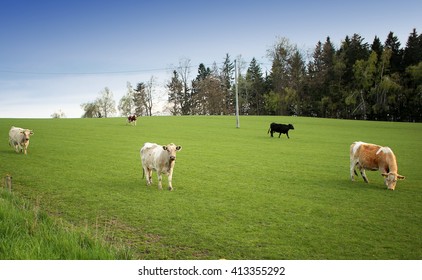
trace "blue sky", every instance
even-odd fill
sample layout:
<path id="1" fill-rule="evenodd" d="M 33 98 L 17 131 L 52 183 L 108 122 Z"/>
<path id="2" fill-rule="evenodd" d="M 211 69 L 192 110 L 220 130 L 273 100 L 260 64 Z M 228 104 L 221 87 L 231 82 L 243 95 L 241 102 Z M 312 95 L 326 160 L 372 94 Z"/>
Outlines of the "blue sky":
<path id="1" fill-rule="evenodd" d="M 11 117 L 47 118 L 60 109 L 69 117 L 79 117 L 83 114 L 80 103 L 93 101 L 105 87 L 109 87 L 117 103 L 126 92 L 127 81 L 134 86 L 139 82 L 147 82 L 153 75 L 156 80 L 155 112 L 161 110 L 167 97 L 161 88 L 171 78 L 171 68 L 177 65 L 181 59 L 191 59 L 191 77 L 195 78 L 199 62 L 210 66 L 213 62 L 222 63 L 227 52 L 234 60 L 239 54 L 248 63 L 254 57 L 261 63 L 264 71 L 271 66 L 265 53 L 276 41 L 278 37 L 285 37 L 298 46 L 304 53 L 312 51 L 318 41 L 324 42 L 328 35 L 337 48 L 346 35 L 360 34 L 370 44 L 376 35 L 384 42 L 389 32 L 393 31 L 404 47 L 410 32 L 416 28 L 419 35 L 422 31 L 422 1 L 350 1 L 343 3 L 339 1 L 219 1 L 94 1 L 53 1 L 2 0 L 0 6 L 0 118 Z"/>

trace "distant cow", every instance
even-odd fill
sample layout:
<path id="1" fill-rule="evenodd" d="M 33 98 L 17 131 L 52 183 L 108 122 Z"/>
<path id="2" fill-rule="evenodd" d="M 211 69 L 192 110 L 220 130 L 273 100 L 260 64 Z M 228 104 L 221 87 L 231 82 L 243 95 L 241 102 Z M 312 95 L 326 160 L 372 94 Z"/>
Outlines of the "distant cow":
<path id="1" fill-rule="evenodd" d="M 353 142 L 350 147 L 350 172 L 351 180 L 354 181 L 354 175 L 358 175 L 354 167 L 358 168 L 365 182 L 368 183 L 368 179 L 365 173 L 365 170 L 369 170 L 374 171 L 379 170 L 384 178 L 385 176 L 385 184 L 389 190 L 394 190 L 398 179 L 405 179 L 405 177 L 398 174 L 398 169 L 395 155 L 389 147 L 383 147 L 378 145 L 361 142 Z"/>
<path id="2" fill-rule="evenodd" d="M 267 133 L 271 133 L 271 137 L 273 137 L 273 133 L 279 133 L 279 139 L 282 133 L 287 135 L 288 139 L 289 137 L 288 132 L 290 129 L 294 130 L 294 128 L 292 124 L 287 124 L 289 125 L 283 124 L 272 123 L 271 122 L 270 127 Z"/>
<path id="3" fill-rule="evenodd" d="M 153 143 L 145 143 L 140 151 L 140 155 L 142 163 L 143 171 L 143 175 L 147 174 L 146 175 L 146 180 L 148 187 L 152 182 L 152 171 L 156 171 L 158 178 L 158 188 L 162 190 L 162 173 L 168 176 L 169 191 L 173 190 L 172 183 L 172 178 L 176 157 L 176 152 L 181 150 L 183 148 L 181 146 L 177 146 L 172 143 L 164 146 Z"/>
<path id="4" fill-rule="evenodd" d="M 24 152 L 25 156 L 27 154 L 27 150 L 29 145 L 30 135 L 34 134 L 32 130 L 26 129 L 21 128 L 12 126 L 9 132 L 9 145 L 13 148 L 14 148 L 17 153 Z"/>
<path id="5" fill-rule="evenodd" d="M 131 124 L 136 126 L 137 118 L 137 116 L 135 115 L 129 115 L 127 119 L 128 123 L 132 123 Z"/>

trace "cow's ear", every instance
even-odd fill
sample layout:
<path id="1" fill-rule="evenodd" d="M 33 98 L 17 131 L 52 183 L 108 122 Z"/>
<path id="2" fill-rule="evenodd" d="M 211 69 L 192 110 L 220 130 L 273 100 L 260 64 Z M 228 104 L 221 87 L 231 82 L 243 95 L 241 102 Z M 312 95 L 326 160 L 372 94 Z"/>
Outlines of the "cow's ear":
<path id="1" fill-rule="evenodd" d="M 167 147 L 166 146 L 162 146 L 164 150 L 167 150 Z"/>
<path id="2" fill-rule="evenodd" d="M 182 148 L 182 146 L 177 146 L 176 149 L 178 151 L 180 151 Z"/>
<path id="3" fill-rule="evenodd" d="M 399 175 L 398 173 L 397 177 L 398 179 L 403 180 L 405 179 L 405 176 Z"/>
<path id="4" fill-rule="evenodd" d="M 388 175 L 389 174 L 385 173 L 380 174 L 384 177 L 388 177 Z"/>
<path id="5" fill-rule="evenodd" d="M 34 133 L 31 129 L 30 131 L 30 135 L 33 135 Z"/>

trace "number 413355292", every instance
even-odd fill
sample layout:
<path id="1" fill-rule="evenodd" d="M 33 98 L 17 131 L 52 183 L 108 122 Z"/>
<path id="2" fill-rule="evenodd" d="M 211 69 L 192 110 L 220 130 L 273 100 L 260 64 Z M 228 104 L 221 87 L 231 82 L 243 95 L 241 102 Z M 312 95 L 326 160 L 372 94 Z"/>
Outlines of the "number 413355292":
<path id="1" fill-rule="evenodd" d="M 266 275 L 271 276 L 271 275 L 275 276 L 280 275 L 285 275 L 285 268 L 283 267 L 260 267 L 256 266 L 258 267 L 235 267 L 231 270 L 231 274 L 236 275 L 242 276 L 243 275 L 257 275 L 255 276 L 262 275 Z"/>

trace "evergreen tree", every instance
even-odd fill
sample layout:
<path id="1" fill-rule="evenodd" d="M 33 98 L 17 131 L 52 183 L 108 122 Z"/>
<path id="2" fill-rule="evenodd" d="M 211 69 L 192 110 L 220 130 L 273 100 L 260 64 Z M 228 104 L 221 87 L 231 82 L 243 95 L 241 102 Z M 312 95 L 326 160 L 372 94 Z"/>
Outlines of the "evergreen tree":
<path id="1" fill-rule="evenodd" d="M 197 77 L 192 82 L 192 97 L 191 114 L 206 114 L 207 94 L 208 90 L 203 82 L 211 75 L 211 68 L 207 67 L 202 63 L 199 64 Z"/>
<path id="2" fill-rule="evenodd" d="M 168 90 L 168 102 L 172 104 L 170 111 L 172 115 L 177 115 L 181 114 L 182 93 L 183 89 L 183 85 L 178 76 L 178 74 L 176 70 L 174 70 L 173 73 L 171 80 L 166 86 Z"/>
<path id="3" fill-rule="evenodd" d="M 400 43 L 398 39 L 393 33 L 394 32 L 390 32 L 388 35 L 387 39 L 386 39 L 384 47 L 390 49 L 392 53 L 391 52 L 390 65 L 391 73 L 402 72 L 403 72 L 402 61 L 403 50 L 400 47 Z"/>
<path id="4" fill-rule="evenodd" d="M 321 104 L 324 97 L 328 93 L 326 85 L 327 69 L 324 61 L 323 46 L 319 40 L 315 47 L 312 58 L 308 64 L 308 76 L 307 80 L 309 88 L 308 87 L 308 92 L 313 109 L 314 114 L 321 116 L 325 116 L 324 110 L 322 109 Z M 329 97 L 324 98 L 326 104 L 329 98 Z"/>
<path id="5" fill-rule="evenodd" d="M 381 57 L 383 50 L 383 46 L 380 39 L 378 38 L 380 37 L 375 36 L 375 37 L 371 46 L 371 51 L 375 51 L 378 57 Z"/>
<path id="6" fill-rule="evenodd" d="M 292 55 L 289 60 L 289 70 L 288 74 L 290 78 L 289 84 L 284 90 L 285 94 L 284 98 L 284 102 L 287 108 L 287 115 L 302 115 L 303 107 L 306 106 L 306 96 L 304 95 L 303 86 L 305 78 L 305 71 L 306 71 L 304 59 L 297 49 Z"/>
<path id="7" fill-rule="evenodd" d="M 344 51 L 344 56 L 346 65 L 345 80 L 348 85 L 353 85 L 354 80 L 353 67 L 357 60 L 366 60 L 369 55 L 368 44 L 363 42 L 364 39 L 359 35 L 355 33 L 351 39 L 347 36 L 340 49 L 340 53 Z"/>
<path id="8" fill-rule="evenodd" d="M 230 59 L 230 57 L 228 53 L 227 53 L 220 72 L 220 76 L 221 82 L 223 86 L 223 92 L 225 96 L 225 107 L 227 113 L 234 113 L 235 109 L 234 107 L 235 101 L 235 96 L 233 93 L 232 89 L 234 77 L 234 64 Z"/>
<path id="9" fill-rule="evenodd" d="M 406 48 L 404 49 L 403 58 L 403 69 L 405 69 L 409 66 L 413 65 L 417 65 L 421 60 L 422 62 L 422 43 L 421 39 L 422 37 L 417 35 L 416 29 L 413 29 L 413 32 L 409 35 L 408 40 L 406 44 Z"/>
<path id="10" fill-rule="evenodd" d="M 138 116 L 142 116 L 146 114 L 145 101 L 146 97 L 145 99 L 146 91 L 145 93 L 146 88 L 145 84 L 143 82 L 139 82 L 141 83 L 138 83 L 136 88 L 134 91 L 133 99 L 135 110 L 135 114 Z"/>
<path id="11" fill-rule="evenodd" d="M 264 90 L 264 81 L 261 68 L 255 58 L 253 58 L 247 70 L 246 77 L 249 86 L 248 88 L 250 93 L 249 96 L 250 109 L 249 113 L 255 115 L 261 115 L 264 111 L 264 100 L 263 96 Z"/>

